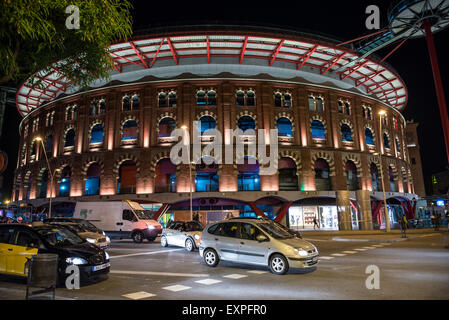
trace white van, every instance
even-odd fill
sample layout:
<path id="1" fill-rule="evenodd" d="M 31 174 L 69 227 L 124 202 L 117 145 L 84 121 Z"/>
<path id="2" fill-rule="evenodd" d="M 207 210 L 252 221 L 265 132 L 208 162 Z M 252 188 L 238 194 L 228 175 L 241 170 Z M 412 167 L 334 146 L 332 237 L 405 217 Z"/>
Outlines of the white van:
<path id="1" fill-rule="evenodd" d="M 162 233 L 162 226 L 156 221 L 151 219 L 148 212 L 136 202 L 126 200 L 121 201 L 89 202 L 77 202 L 75 207 L 74 218 L 79 218 L 87 220 L 106 233 L 111 238 L 130 238 L 137 243 L 141 243 L 145 237 L 149 241 L 153 241 L 158 235 Z"/>

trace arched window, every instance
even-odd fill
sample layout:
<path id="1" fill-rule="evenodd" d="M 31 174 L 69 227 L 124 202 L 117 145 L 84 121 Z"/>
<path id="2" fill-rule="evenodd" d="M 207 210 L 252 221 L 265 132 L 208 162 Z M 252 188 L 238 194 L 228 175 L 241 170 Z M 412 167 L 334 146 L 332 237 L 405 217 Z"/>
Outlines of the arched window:
<path id="1" fill-rule="evenodd" d="M 298 184 L 297 167 L 295 162 L 291 158 L 287 157 L 281 157 L 278 163 L 278 169 L 279 173 L 278 177 L 279 181 L 279 191 L 298 191 Z"/>
<path id="2" fill-rule="evenodd" d="M 291 94 L 287 93 L 284 93 L 284 105 L 282 106 L 289 108 L 293 105 L 292 104 Z"/>
<path id="3" fill-rule="evenodd" d="M 165 137 L 169 137 L 171 136 L 171 132 L 176 128 L 176 122 L 173 118 L 169 117 L 164 117 L 159 123 L 159 135 L 158 135 L 160 138 Z"/>
<path id="4" fill-rule="evenodd" d="M 97 100 L 93 100 L 91 104 L 91 114 L 93 115 L 97 115 L 98 113 L 98 102 Z"/>
<path id="5" fill-rule="evenodd" d="M 345 113 L 346 115 L 350 115 L 351 114 L 350 105 L 349 103 L 345 101 L 344 103 L 345 107 Z"/>
<path id="6" fill-rule="evenodd" d="M 59 186 L 59 197 L 66 197 L 70 196 L 71 176 L 71 169 L 69 166 L 65 166 L 61 174 L 61 180 Z"/>
<path id="7" fill-rule="evenodd" d="M 245 156 L 243 164 L 237 164 L 238 174 L 238 191 L 260 191 L 259 163 L 253 158 Z M 252 159 L 251 162 L 248 160 Z"/>
<path id="8" fill-rule="evenodd" d="M 400 144 L 399 141 L 398 137 L 395 138 L 396 150 L 399 155 L 401 152 Z"/>
<path id="9" fill-rule="evenodd" d="M 122 143 L 123 142 L 134 142 L 136 141 L 138 137 L 137 133 L 138 127 L 136 120 L 127 120 L 123 125 Z"/>
<path id="10" fill-rule="evenodd" d="M 96 144 L 101 144 L 103 141 L 104 132 L 103 125 L 99 123 L 95 125 L 94 125 L 91 130 L 90 143 L 91 145 Z"/>
<path id="11" fill-rule="evenodd" d="M 134 110 L 138 110 L 139 108 L 140 100 L 139 95 L 135 94 L 134 96 L 133 94 L 132 101 L 132 109 Z"/>
<path id="12" fill-rule="evenodd" d="M 217 104 L 216 97 L 216 92 L 214 90 L 210 90 L 209 92 L 208 90 L 207 97 L 207 104 L 210 105 L 215 106 Z"/>
<path id="13" fill-rule="evenodd" d="M 209 157 L 203 157 L 200 162 L 201 163 L 196 164 L 195 190 L 197 192 L 219 192 L 219 185 L 218 166 L 215 162 L 213 158 Z"/>
<path id="14" fill-rule="evenodd" d="M 67 121 L 71 121 L 72 119 L 72 109 L 70 106 L 66 108 L 66 119 Z"/>
<path id="15" fill-rule="evenodd" d="M 255 92 L 251 90 L 247 91 L 247 95 L 246 93 L 247 98 L 246 102 L 247 106 L 255 106 L 256 101 L 255 100 Z"/>
<path id="16" fill-rule="evenodd" d="M 312 136 L 313 139 L 318 139 L 322 140 L 326 139 L 325 134 L 325 128 L 322 122 L 318 120 L 313 120 L 311 124 Z"/>
<path id="17" fill-rule="evenodd" d="M 53 135 L 49 134 L 51 135 L 48 135 L 45 141 L 45 151 L 47 154 L 52 152 L 53 146 Z"/>
<path id="18" fill-rule="evenodd" d="M 365 128 L 365 136 L 366 144 L 372 146 L 374 146 L 374 139 L 372 131 L 368 128 Z"/>
<path id="19" fill-rule="evenodd" d="M 85 185 L 84 190 L 84 194 L 87 195 L 99 195 L 100 189 L 100 185 L 101 167 L 96 163 L 92 163 L 89 167 L 87 171 Z"/>
<path id="20" fill-rule="evenodd" d="M 367 110 L 367 118 L 370 120 L 372 120 L 372 115 L 371 108 L 368 107 Z"/>
<path id="21" fill-rule="evenodd" d="M 389 166 L 388 171 L 390 187 L 390 191 L 393 192 L 397 191 L 396 190 L 394 177 L 394 173 L 392 168 L 393 167 Z"/>
<path id="22" fill-rule="evenodd" d="M 282 107 L 282 96 L 280 92 L 276 92 L 274 95 L 274 105 L 277 107 Z"/>
<path id="23" fill-rule="evenodd" d="M 346 178 L 347 190 L 352 191 L 358 190 L 359 188 L 357 173 L 357 168 L 353 161 L 348 160 L 345 166 Z"/>
<path id="24" fill-rule="evenodd" d="M 255 130 L 255 123 L 254 119 L 250 116 L 243 116 L 239 118 L 238 123 L 238 128 L 242 130 L 244 132 L 249 129 L 251 129 Z"/>
<path id="25" fill-rule="evenodd" d="M 160 94 L 159 92 L 158 99 L 158 106 L 161 107 L 167 107 L 167 94 L 165 92 L 161 92 Z"/>
<path id="26" fill-rule="evenodd" d="M 76 120 L 77 118 L 78 113 L 78 109 L 77 105 L 75 105 L 72 107 L 72 111 L 73 117 L 72 115 L 73 120 Z"/>
<path id="27" fill-rule="evenodd" d="M 402 168 L 401 175 L 402 179 L 403 191 L 404 193 L 408 193 L 408 189 L 407 176 L 406 172 L 404 168 Z"/>
<path id="28" fill-rule="evenodd" d="M 292 137 L 292 129 L 293 127 L 291 122 L 288 118 L 284 117 L 282 117 L 278 119 L 276 123 L 276 126 L 278 130 L 278 136 L 287 137 Z"/>
<path id="29" fill-rule="evenodd" d="M 155 192 L 158 193 L 176 192 L 176 165 L 173 164 L 169 158 L 165 158 L 158 161 L 156 165 L 155 186 Z"/>
<path id="30" fill-rule="evenodd" d="M 325 159 L 321 158 L 319 158 L 315 161 L 314 165 L 315 177 L 315 187 L 317 191 L 330 191 L 331 189 L 330 168 L 328 163 Z"/>
<path id="31" fill-rule="evenodd" d="M 380 177 L 378 169 L 376 164 L 372 162 L 371 161 L 370 168 L 370 175 L 371 179 L 372 191 L 380 191 L 381 189 L 380 181 Z"/>
<path id="32" fill-rule="evenodd" d="M 384 143 L 384 148 L 386 149 L 390 149 L 389 140 L 388 136 L 384 131 L 383 135 Z"/>
<path id="33" fill-rule="evenodd" d="M 177 93 L 173 91 L 172 90 L 169 94 L 168 99 L 169 107 L 176 107 L 177 105 Z"/>
<path id="34" fill-rule="evenodd" d="M 73 128 L 68 130 L 65 136 L 65 139 L 64 148 L 74 147 L 75 141 L 75 130 Z"/>
<path id="35" fill-rule="evenodd" d="M 341 126 L 341 131 L 342 141 L 345 142 L 353 142 L 352 131 L 349 125 L 345 123 L 344 122 Z"/>
<path id="36" fill-rule="evenodd" d="M 200 126 L 199 124 L 200 134 L 205 134 L 203 133 L 207 130 L 214 130 L 216 127 L 216 122 L 214 118 L 210 116 L 203 116 L 199 119 L 200 121 Z"/>
<path id="37" fill-rule="evenodd" d="M 366 109 L 366 107 L 364 106 L 362 106 L 362 116 L 365 120 L 367 118 Z"/>
<path id="38" fill-rule="evenodd" d="M 321 112 L 325 111 L 324 110 L 324 103 L 323 98 L 319 97 L 317 97 L 316 100 L 316 111 Z"/>
<path id="39" fill-rule="evenodd" d="M 135 162 L 131 160 L 125 160 L 121 165 L 119 169 L 119 177 L 117 185 L 117 194 L 135 194 L 136 190 L 136 181 L 137 167 Z"/>
<path id="40" fill-rule="evenodd" d="M 30 151 L 30 158 L 31 160 L 35 160 L 36 159 L 37 147 L 37 143 L 34 139 L 34 141 L 32 141 Z"/>
<path id="41" fill-rule="evenodd" d="M 100 115 L 101 115 L 105 114 L 106 108 L 106 104 L 105 99 L 101 99 L 99 102 Z"/>
<path id="42" fill-rule="evenodd" d="M 46 168 L 41 174 L 40 180 L 40 184 L 38 198 L 46 198 L 47 196 L 48 177 L 48 171 Z"/>
<path id="43" fill-rule="evenodd" d="M 206 105 L 207 101 L 207 99 L 206 92 L 203 90 L 199 90 L 197 93 L 197 105 Z"/>
<path id="44" fill-rule="evenodd" d="M 316 105 L 315 98 L 313 96 L 309 96 L 308 100 L 309 104 L 309 110 L 312 111 L 316 111 Z"/>
<path id="45" fill-rule="evenodd" d="M 127 95 L 122 98 L 122 110 L 125 111 L 129 111 L 131 108 L 131 100 L 129 96 Z"/>
<path id="46" fill-rule="evenodd" d="M 243 91 L 239 90 L 238 92 L 237 90 L 236 97 L 236 105 L 239 106 L 244 106 L 245 98 L 245 93 Z"/>
<path id="47" fill-rule="evenodd" d="M 343 113 L 343 107 L 344 109 L 343 102 L 341 100 L 338 100 L 338 113 Z"/>

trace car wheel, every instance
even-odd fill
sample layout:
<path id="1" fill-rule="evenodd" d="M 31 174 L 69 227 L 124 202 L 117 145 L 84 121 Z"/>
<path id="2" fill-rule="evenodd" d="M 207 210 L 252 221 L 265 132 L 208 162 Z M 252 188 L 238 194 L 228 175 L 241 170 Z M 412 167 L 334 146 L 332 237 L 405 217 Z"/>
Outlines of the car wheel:
<path id="1" fill-rule="evenodd" d="M 136 243 L 142 243 L 142 242 L 144 238 L 144 237 L 143 233 L 139 231 L 140 232 L 135 232 L 132 236 L 132 240 Z"/>
<path id="2" fill-rule="evenodd" d="M 207 266 L 211 267 L 215 267 L 219 263 L 219 259 L 218 255 L 216 251 L 212 249 L 206 249 L 203 254 L 203 259 Z"/>
<path id="3" fill-rule="evenodd" d="M 185 245 L 185 249 L 189 252 L 190 252 L 194 251 L 195 247 L 192 238 L 191 240 L 190 238 L 186 240 Z"/>
<path id="4" fill-rule="evenodd" d="M 283 275 L 288 272 L 289 267 L 287 259 L 283 256 L 279 254 L 275 254 L 270 258 L 269 265 L 270 270 L 273 274 L 282 275 Z"/>
<path id="5" fill-rule="evenodd" d="M 162 236 L 160 240 L 160 243 L 162 247 L 167 247 L 168 245 L 167 239 L 166 236 Z"/>

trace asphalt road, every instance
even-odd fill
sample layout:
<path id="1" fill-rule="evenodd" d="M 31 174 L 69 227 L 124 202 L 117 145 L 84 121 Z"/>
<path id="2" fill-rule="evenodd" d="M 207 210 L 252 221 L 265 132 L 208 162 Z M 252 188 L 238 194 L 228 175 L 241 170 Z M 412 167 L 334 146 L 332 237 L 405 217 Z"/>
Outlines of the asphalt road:
<path id="1" fill-rule="evenodd" d="M 105 280 L 81 287 L 78 291 L 58 288 L 56 293 L 57 299 L 101 300 L 122 299 L 178 300 L 182 299 L 205 300 L 240 299 L 274 300 L 301 299 L 375 299 L 449 299 L 449 249 L 444 247 L 449 244 L 449 237 L 447 232 L 416 235 L 407 241 L 391 242 L 369 241 L 333 241 L 331 236 L 316 236 L 307 238 L 318 247 L 320 254 L 320 262 L 316 268 L 308 271 L 291 269 L 287 275 L 279 276 L 271 274 L 267 268 L 242 265 L 222 262 L 215 268 L 209 268 L 203 262 L 197 251 L 190 253 L 181 248 L 173 247 L 164 248 L 160 246 L 159 239 L 151 243 L 135 244 L 128 240 L 114 241 L 108 251 L 111 257 L 111 272 Z M 2 276 L 0 280 L 0 300 L 17 299 L 24 299 L 26 286 L 25 281 Z M 378 266 L 380 274 L 379 289 L 367 289 L 366 280 L 371 275 L 366 273 L 366 268 L 371 265 Z"/>

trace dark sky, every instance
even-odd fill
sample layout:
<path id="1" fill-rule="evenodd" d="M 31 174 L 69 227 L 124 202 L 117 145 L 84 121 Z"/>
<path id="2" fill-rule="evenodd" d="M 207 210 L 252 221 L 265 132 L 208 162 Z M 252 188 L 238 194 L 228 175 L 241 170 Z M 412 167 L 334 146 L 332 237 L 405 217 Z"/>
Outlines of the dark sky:
<path id="1" fill-rule="evenodd" d="M 338 39 L 349 40 L 370 33 L 365 27 L 366 14 L 365 10 L 368 5 L 378 5 L 381 12 L 381 26 L 385 26 L 387 18 L 387 11 L 392 1 L 358 0 L 348 1 L 302 1 L 298 0 L 289 2 L 274 1 L 156 1 L 133 1 L 134 30 L 163 26 L 206 23 L 251 24 L 283 27 L 290 29 L 322 34 Z M 447 165 L 443 136 L 430 62 L 425 39 L 421 38 L 408 41 L 386 61 L 394 67 L 405 82 L 408 89 L 409 98 L 407 107 L 403 113 L 407 120 L 413 119 L 421 124 L 418 128 L 424 175 L 429 182 L 431 174 L 444 170 Z M 5 197 L 9 196 L 12 183 L 13 171 L 17 162 L 18 133 L 17 128 L 20 117 L 14 107 L 9 107 L 5 115 L 6 119 L 0 144 L 0 149 L 5 150 L 10 158 L 8 170 L 5 174 Z M 444 89 L 449 88 L 449 28 L 435 35 L 435 39 Z M 394 46 L 390 46 L 386 49 L 376 53 L 383 58 Z"/>

